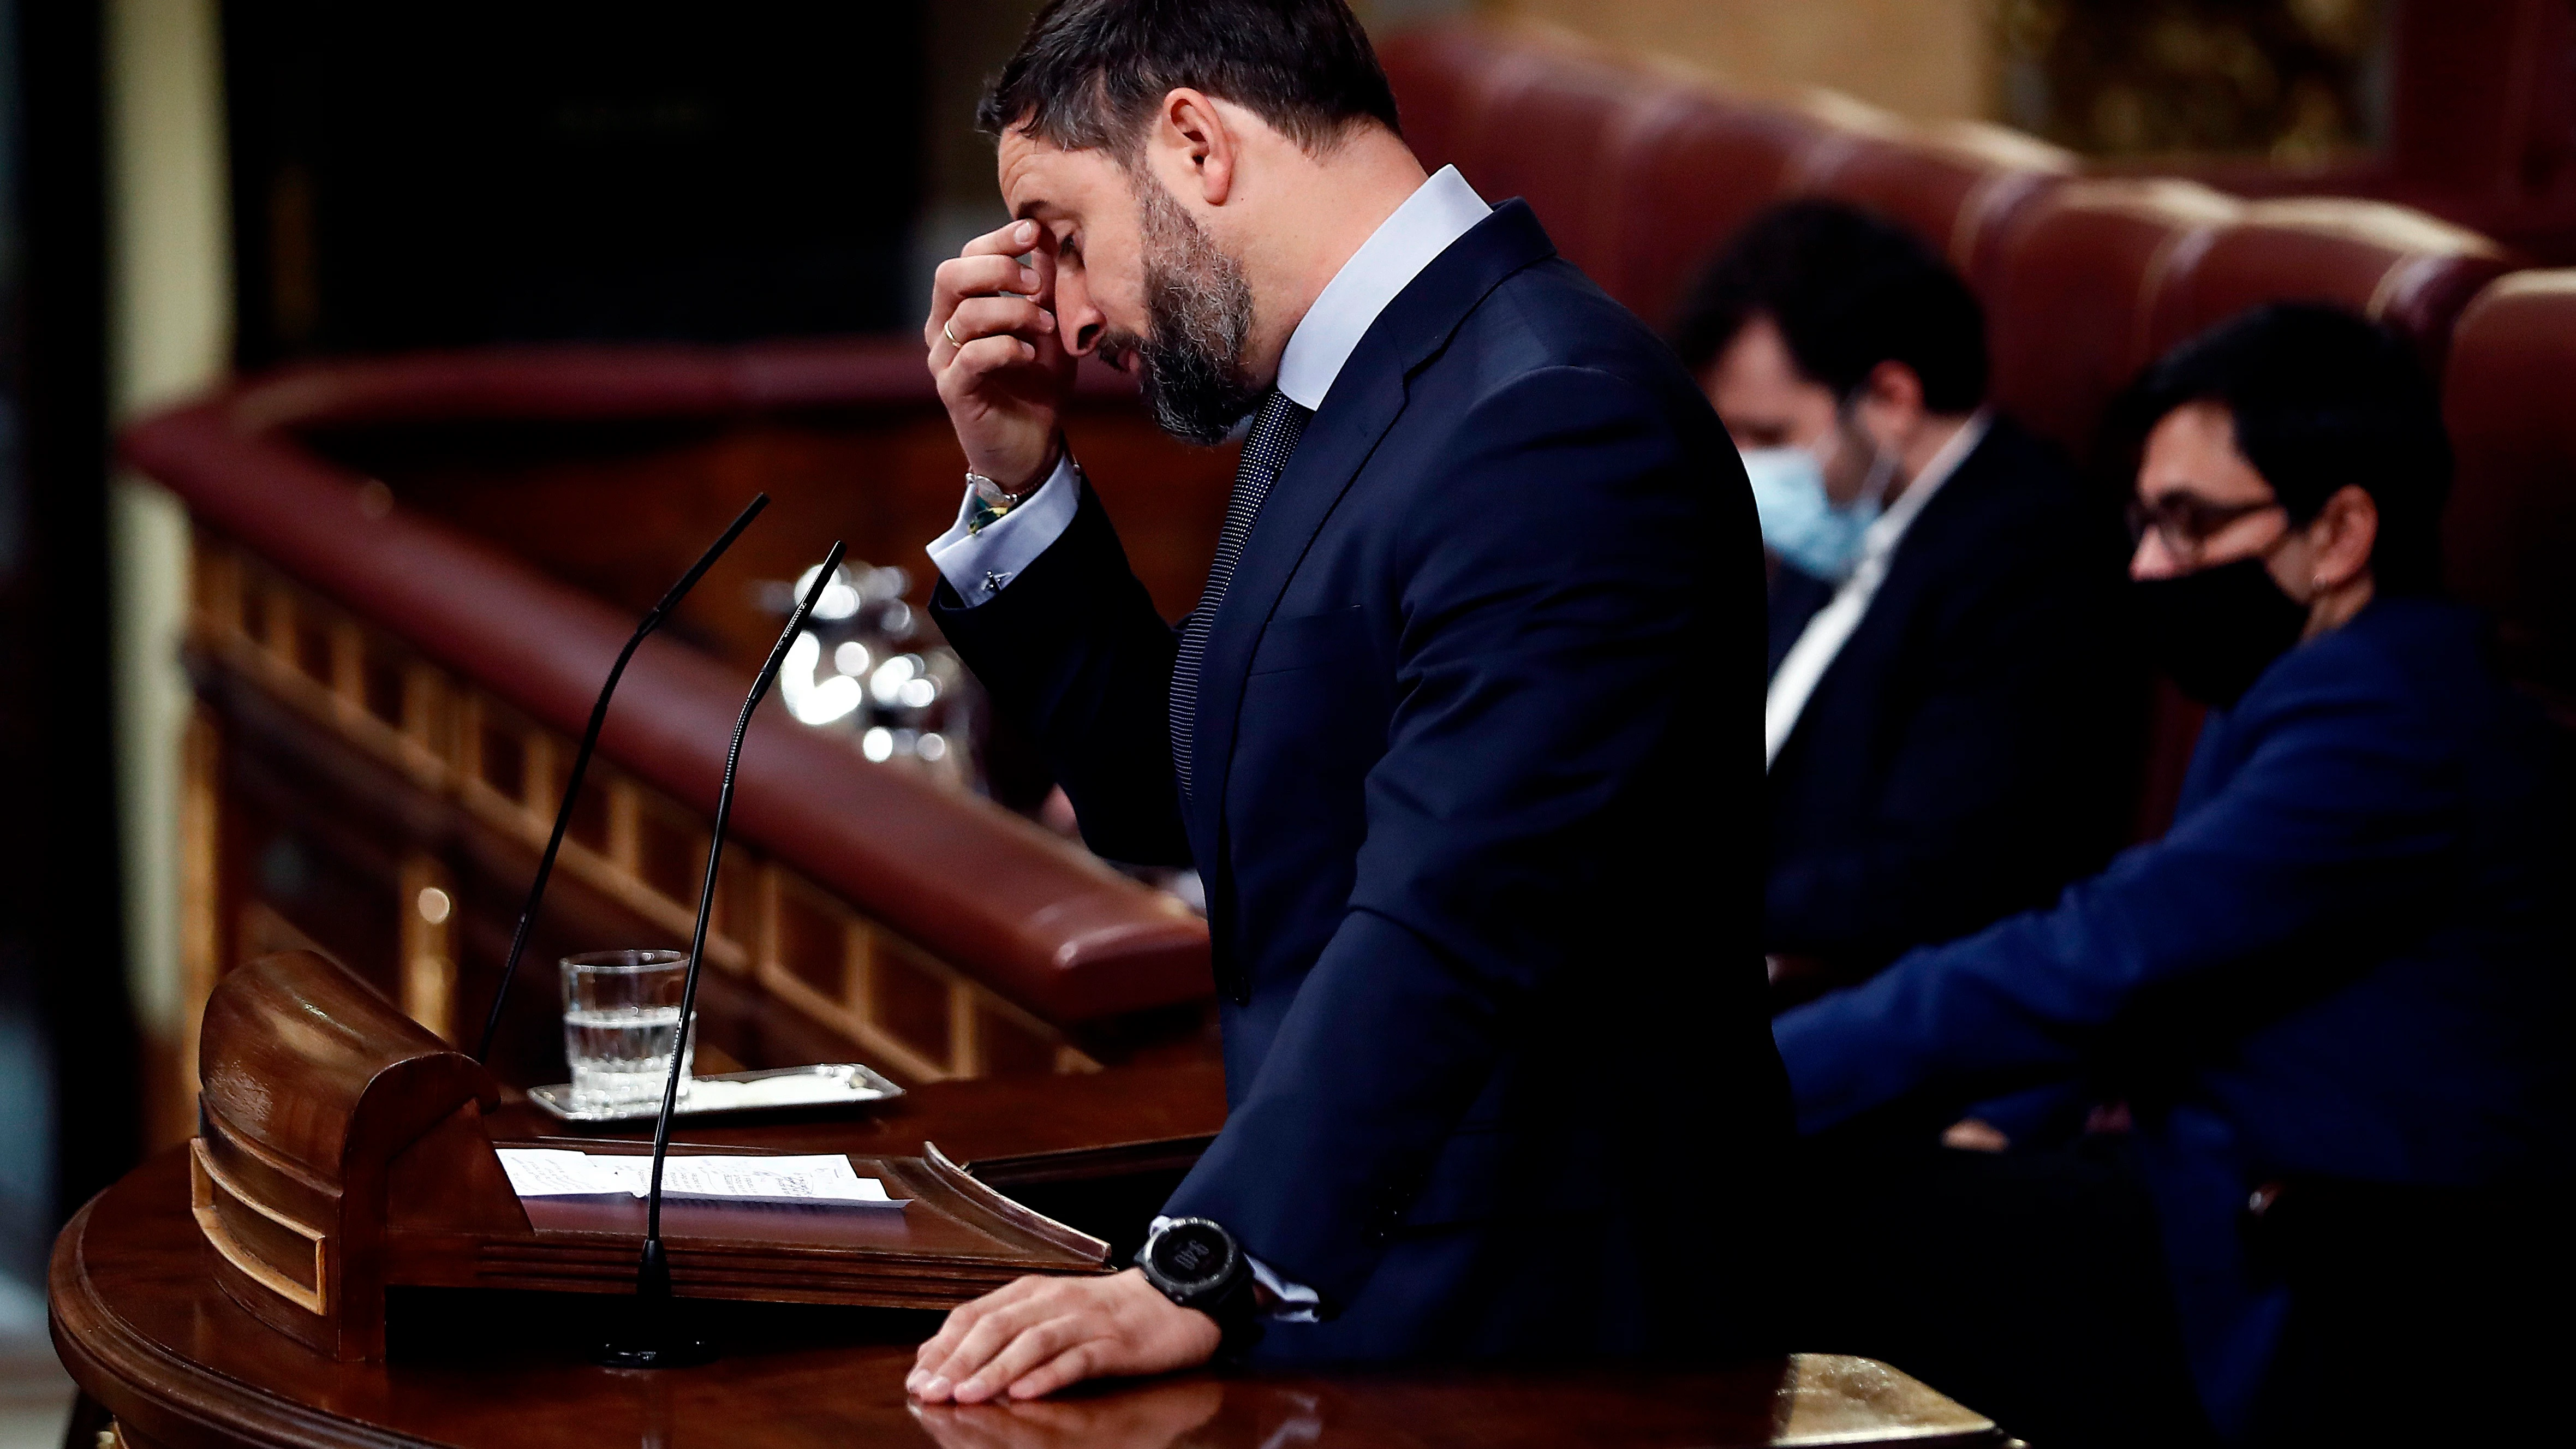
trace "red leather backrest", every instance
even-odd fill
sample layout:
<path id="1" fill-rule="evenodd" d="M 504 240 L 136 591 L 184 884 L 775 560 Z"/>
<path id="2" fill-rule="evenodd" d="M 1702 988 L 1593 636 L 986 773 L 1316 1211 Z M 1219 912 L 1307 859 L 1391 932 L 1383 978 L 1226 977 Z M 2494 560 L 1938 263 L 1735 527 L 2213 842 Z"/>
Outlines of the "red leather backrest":
<path id="1" fill-rule="evenodd" d="M 2458 461 L 2445 535 L 2449 581 L 2457 595 L 2490 611 L 2497 618 L 2504 665 L 2509 675 L 2540 695 L 2563 721 L 2576 725 L 2576 587 L 2570 584 L 2569 560 L 2576 557 L 2576 270 L 2514 272 L 2484 289 L 2462 313 L 2452 334 L 2443 405 Z"/>
<path id="2" fill-rule="evenodd" d="M 1488 200 L 1527 200 L 1561 254 L 1616 294 L 1623 212 L 1617 201 L 1616 158 L 1625 153 L 1624 136 L 1677 88 L 1675 82 L 1601 51 L 1571 34 L 1533 23 L 1464 21 L 1409 28 L 1379 47 L 1411 145 L 1427 168 L 1453 165 Z"/>
<path id="3" fill-rule="evenodd" d="M 1669 326 L 1691 282 L 1720 246 L 1751 217 L 1786 194 L 1807 153 L 1827 138 L 1826 127 L 1800 112 L 1748 103 L 1699 87 L 1681 85 L 1659 92 L 1631 109 L 1618 151 L 1608 158 L 1610 181 L 1604 208 L 1616 220 L 1615 258 L 1607 286 L 1631 309 L 1658 327 Z"/>
<path id="4" fill-rule="evenodd" d="M 1563 255 L 1648 320 L 1661 323 L 1682 280 L 1744 216 L 1779 194 L 1787 152 L 1812 130 L 1766 111 L 1727 103 L 1681 74 L 1614 55 L 1563 31 L 1535 24 L 1470 20 L 1411 27 L 1379 47 L 1412 147 L 1428 168 L 1452 163 L 1488 200 L 1526 199 Z"/>
<path id="5" fill-rule="evenodd" d="M 2339 304 L 2391 325 L 2415 341 L 2432 375 L 2439 378 L 2454 322 L 2474 295 L 2511 265 L 2502 248 L 2488 238 L 2403 206 L 2352 198 L 2312 197 L 2249 202 L 2232 223 L 2194 237 L 2170 256 L 2160 284 L 2150 331 L 2157 352 L 2257 304 L 2281 300 L 2312 300 Z"/>
<path id="6" fill-rule="evenodd" d="M 2470 297 L 2509 265 L 2496 243 L 2423 214 L 2384 203 L 2334 197 L 2241 202 L 2189 181 L 2138 179 L 2072 182 L 2039 195 L 2003 224 L 1982 284 L 1995 351 L 1997 401 L 2025 422 L 2082 454 L 2090 448 L 2102 408 L 2140 369 L 2179 342 L 2258 303 L 2288 300 L 2330 301 L 2388 323 L 2415 340 L 2437 377 L 2455 319 Z"/>
<path id="7" fill-rule="evenodd" d="M 1457 162 L 1473 101 L 1488 68 L 1504 59 L 1510 49 L 1493 28 L 1473 25 L 1443 24 L 1408 28 L 1375 47 L 1395 95 L 1405 139 L 1425 167 L 1432 169 Z"/>
<path id="8" fill-rule="evenodd" d="M 1538 37 L 1528 41 L 1486 71 L 1455 159 L 1462 173 L 1488 200 L 1526 199 L 1560 252 L 1607 288 L 1616 289 L 1618 214 L 1612 177 L 1630 107 L 1663 91 L 1645 72 Z"/>
<path id="9" fill-rule="evenodd" d="M 2089 449 L 2102 408 L 2142 367 L 2175 343 L 2260 301 L 2329 300 L 2390 322 L 2417 339 L 2437 370 L 2458 310 L 2508 263 L 2492 242 L 2417 212 L 2383 203 L 2321 197 L 2244 202 L 2178 179 L 2077 180 L 2071 154 L 2019 134 L 1977 123 L 1915 124 L 1846 97 L 1817 92 L 1794 104 L 1756 103 L 1544 26 L 1470 20 L 1417 27 L 1380 47 L 1416 152 L 1430 165 L 1453 162 L 1488 199 L 1527 198 L 1563 253 L 1649 322 L 1666 326 L 1696 270 L 1755 212 L 1787 195 L 1814 194 L 1863 204 L 1915 229 L 1968 277 L 1987 307 L 1998 403 L 2080 455 Z"/>
<path id="10" fill-rule="evenodd" d="M 1731 96 L 1687 72 L 1621 56 L 1546 26 L 1469 20 L 1415 27 L 1380 47 L 1411 144 L 1427 165 L 1454 164 L 1488 199 L 1526 198 L 1564 255 L 1648 321 L 1665 326 L 1690 279 L 1733 232 L 1761 208 L 1792 194 L 1817 194 L 1864 204 L 1913 227 L 1975 279 L 1993 268 L 2010 222 L 2074 169 L 2068 153 L 1999 128 L 1967 123 L 1920 127 L 1846 97 L 1818 92 L 1795 104 L 1765 104 Z"/>
<path id="11" fill-rule="evenodd" d="M 1989 282 L 2011 223 L 2076 171 L 2073 154 L 2000 127 L 1964 122 L 1927 126 L 1907 123 L 1844 98 L 1819 99 L 1807 108 L 1824 126 L 1823 140 L 1800 158 L 1786 189 L 1862 204 L 1908 226 L 1944 255 L 1973 285 Z"/>
<path id="12" fill-rule="evenodd" d="M 2103 408 L 2156 353 L 2150 322 L 2166 262 L 2189 238 L 2229 223 L 2241 212 L 2241 204 L 2193 182 L 2157 181 L 2073 181 L 2037 198 L 1999 237 L 1983 292 L 1994 364 L 1992 395 L 2001 409 L 2085 457 Z"/>

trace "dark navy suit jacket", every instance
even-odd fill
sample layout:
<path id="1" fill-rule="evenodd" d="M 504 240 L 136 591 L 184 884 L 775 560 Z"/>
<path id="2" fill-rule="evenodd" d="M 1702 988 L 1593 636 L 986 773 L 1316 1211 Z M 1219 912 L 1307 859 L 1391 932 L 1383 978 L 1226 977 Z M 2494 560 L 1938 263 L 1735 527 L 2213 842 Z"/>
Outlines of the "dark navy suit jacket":
<path id="1" fill-rule="evenodd" d="M 2157 1210 L 2202 1398 L 2221 1427 L 2241 1424 L 2287 1308 L 2284 1291 L 2241 1251 L 2238 1213 L 2254 1185 L 2304 1174 L 2374 1183 L 2461 1186 L 2564 1180 L 2576 1167 L 2564 791 L 2548 729 L 2489 669 L 2474 615 L 2428 599 L 2388 598 L 2275 662 L 2234 708 L 2209 715 L 2170 834 L 2122 854 L 2103 875 L 2070 888 L 2053 909 L 2018 916 L 1969 939 L 1908 955 L 1873 980 L 1789 1012 L 1775 1023 L 1805 1128 L 1815 1130 L 1906 1099 L 1947 1112 L 1997 1089 L 2083 1076 L 2132 1103 L 2135 1152 Z"/>
<path id="2" fill-rule="evenodd" d="M 1269 494 L 1214 622 L 1201 677 L 1189 793 L 1176 790 L 1165 724 L 1175 636 L 1136 581 L 1096 499 L 1001 594 L 969 611 L 943 586 L 936 617 L 1003 709 L 1032 725 L 1095 850 L 1116 860 L 1196 863 L 1207 887 L 1231 1109 L 1228 1125 L 1165 1209 L 1224 1222 L 1267 1267 L 1319 1291 L 1330 1322 L 1272 1326 L 1262 1352 L 1278 1360 L 1767 1346 L 1760 1233 L 1789 1136 L 1785 1090 L 1767 1028 L 1757 915 L 1761 581 L 1757 523 L 1733 448 L 1691 381 L 1646 329 L 1558 258 L 1526 206 L 1513 202 L 1452 244 L 1381 313 L 1347 362 Z"/>
<path id="3" fill-rule="evenodd" d="M 2017 911 L 2046 904 L 2063 885 L 2099 868 L 2119 841 L 2134 774 L 2144 681 L 2118 645 L 2125 550 L 2116 522 L 2089 502 L 2057 451 L 1999 417 L 1905 532 L 1866 614 L 1819 681 L 1770 771 L 1766 949 L 1823 958 L 1850 974 L 1866 974 L 1909 948 L 1955 938 Z M 1770 658 L 1773 671 L 1834 588 L 1784 566 L 1770 600 Z"/>

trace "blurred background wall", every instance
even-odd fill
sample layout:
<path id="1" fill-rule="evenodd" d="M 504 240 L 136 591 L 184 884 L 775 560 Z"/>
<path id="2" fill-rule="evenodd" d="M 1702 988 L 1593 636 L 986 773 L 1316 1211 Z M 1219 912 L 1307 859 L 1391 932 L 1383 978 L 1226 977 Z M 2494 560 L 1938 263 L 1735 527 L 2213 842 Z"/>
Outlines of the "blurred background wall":
<path id="1" fill-rule="evenodd" d="M 2315 161 L 2378 144 L 2385 128 L 2391 0 L 1800 0 L 1491 0 L 1491 12 L 1545 21 L 1622 48 L 1667 53 L 1740 88 L 1773 93 L 1812 86 L 1837 90 L 1913 118 L 1998 120 L 2095 156 L 2260 155 L 2277 160 Z"/>
<path id="2" fill-rule="evenodd" d="M 902 329 L 932 264 L 997 219 L 989 147 L 968 124 L 980 81 L 1006 57 L 1036 7 L 1032 0 L 856 5 L 807 0 L 706 8 L 580 0 L 340 6 L 321 0 L 118 0 L 136 29 L 119 51 L 203 76 L 137 93 L 156 123 L 211 100 L 204 136 L 223 170 L 237 315 L 230 346 L 236 363 L 506 339 L 668 337 L 704 339 Z M 2320 159 L 2376 143 L 2385 113 L 2386 0 L 1364 0 L 1357 8 L 1379 31 L 1465 10 L 1542 21 L 1623 48 L 1659 52 L 1755 92 L 1827 87 L 1914 118 L 2002 120 L 2092 155 L 2185 153 Z M 212 36 L 185 66 L 186 31 Z"/>
<path id="3" fill-rule="evenodd" d="M 42 1281 L 50 1239 L 66 1210 L 129 1166 L 137 1144 L 134 1036 L 127 1004 L 114 740 L 106 400 L 102 15 L 94 0 L 7 0 L 0 4 L 0 1436 L 58 1434 L 69 1391 L 45 1338 Z"/>
<path id="4" fill-rule="evenodd" d="M 1811 86 L 1838 89 L 1918 119 L 1985 118 L 1992 109 L 1997 58 L 1991 39 L 1995 21 L 1993 0 L 1804 0 L 1794 5 L 1765 0 L 1498 0 L 1490 10 L 1553 23 L 1623 48 L 1661 52 L 1685 60 L 1737 85 L 1773 89 Z"/>

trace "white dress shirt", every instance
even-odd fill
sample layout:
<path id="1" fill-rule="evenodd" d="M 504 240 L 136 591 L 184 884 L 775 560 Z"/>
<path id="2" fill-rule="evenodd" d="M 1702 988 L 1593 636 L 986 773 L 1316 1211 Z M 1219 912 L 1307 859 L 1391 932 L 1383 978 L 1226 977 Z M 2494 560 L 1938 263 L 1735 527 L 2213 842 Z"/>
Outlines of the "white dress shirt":
<path id="1" fill-rule="evenodd" d="M 1431 176 L 1373 232 L 1323 289 L 1291 335 L 1282 355 L 1277 385 L 1282 393 L 1311 411 L 1319 411 L 1353 350 L 1382 311 L 1428 264 L 1490 213 L 1490 207 L 1451 165 Z M 967 530 L 976 505 L 970 489 L 951 528 L 927 546 L 931 560 L 969 607 L 989 601 L 1060 536 L 1075 514 L 1079 496 L 1078 470 L 1068 452 L 1034 494 L 977 533 Z"/>
<path id="2" fill-rule="evenodd" d="M 1927 503 L 1987 434 L 1990 412 L 1981 408 L 1940 448 L 1894 504 L 1864 531 L 1859 561 L 1830 601 L 1809 620 L 1769 683 L 1765 706 L 1766 771 L 1775 761 L 1822 677 L 1864 618 L 1906 532 Z"/>

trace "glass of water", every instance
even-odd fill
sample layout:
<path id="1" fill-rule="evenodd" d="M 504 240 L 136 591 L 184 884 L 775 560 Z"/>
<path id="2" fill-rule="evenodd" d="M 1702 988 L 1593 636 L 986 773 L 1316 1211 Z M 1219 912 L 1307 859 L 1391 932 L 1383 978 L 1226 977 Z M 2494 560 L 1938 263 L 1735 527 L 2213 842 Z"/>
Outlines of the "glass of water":
<path id="1" fill-rule="evenodd" d="M 583 953 L 562 959 L 565 1047 L 571 1071 L 572 1107 L 577 1113 L 642 1108 L 658 1110 L 669 1072 L 689 959 L 684 951 L 631 949 Z M 681 1071 L 680 1098 L 687 1098 L 696 1035 L 693 1028 Z"/>

